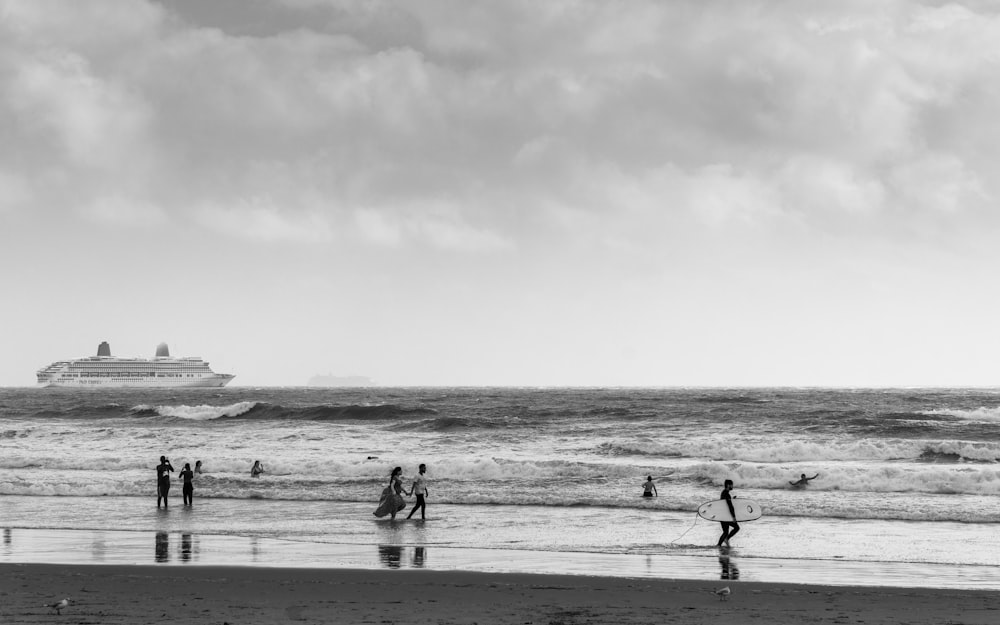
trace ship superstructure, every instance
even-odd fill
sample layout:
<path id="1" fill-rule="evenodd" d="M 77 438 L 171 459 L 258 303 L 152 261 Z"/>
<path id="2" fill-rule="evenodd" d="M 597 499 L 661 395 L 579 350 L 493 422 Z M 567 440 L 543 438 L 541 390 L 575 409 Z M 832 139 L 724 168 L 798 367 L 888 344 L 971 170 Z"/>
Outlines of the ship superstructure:
<path id="1" fill-rule="evenodd" d="M 151 359 L 113 357 L 108 342 L 101 342 L 96 356 L 55 362 L 37 371 L 38 386 L 47 387 L 111 387 L 115 388 L 130 387 L 148 388 L 181 387 L 223 387 L 236 376 L 229 374 L 214 373 L 206 362 L 199 357 L 172 358 L 169 354 L 169 347 L 163 342 L 157 348 L 155 357 Z"/>

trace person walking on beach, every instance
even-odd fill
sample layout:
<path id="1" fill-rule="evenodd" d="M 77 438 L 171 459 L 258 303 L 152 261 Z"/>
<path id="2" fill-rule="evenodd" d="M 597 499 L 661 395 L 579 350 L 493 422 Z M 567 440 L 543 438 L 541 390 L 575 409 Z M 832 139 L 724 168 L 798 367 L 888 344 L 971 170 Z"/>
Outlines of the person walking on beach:
<path id="1" fill-rule="evenodd" d="M 416 495 L 416 502 L 407 517 L 409 520 L 417 510 L 419 508 L 421 512 L 421 519 L 425 519 L 425 513 L 426 505 L 425 498 L 428 494 L 425 475 L 426 469 L 426 464 L 420 464 L 418 469 L 419 471 L 418 475 L 414 480 L 412 484 L 411 489 L 407 496 Z"/>
<path id="2" fill-rule="evenodd" d="M 721 521 L 722 533 L 717 544 L 718 547 L 730 547 L 729 541 L 740 529 L 738 522 L 736 520 L 736 515 L 732 500 L 731 494 L 734 484 L 732 480 L 727 479 L 724 483 L 724 488 L 720 496 L 721 499 L 726 501 L 733 520 L 732 522 Z"/>
<path id="3" fill-rule="evenodd" d="M 184 505 L 193 505 L 193 479 L 194 473 L 191 468 L 189 463 L 185 463 L 184 467 L 179 475 L 183 480 L 182 492 Z"/>
<path id="4" fill-rule="evenodd" d="M 264 468 L 262 464 L 259 460 L 256 460 L 251 470 L 251 476 L 258 479 L 260 474 L 264 473 Z"/>
<path id="5" fill-rule="evenodd" d="M 811 477 L 807 477 L 804 473 L 801 475 L 799 480 L 793 481 L 789 481 L 789 485 L 790 484 L 795 487 L 803 487 L 807 486 L 809 481 L 816 479 L 819 475 L 818 473 Z"/>
<path id="6" fill-rule="evenodd" d="M 157 475 L 157 507 L 159 508 L 162 500 L 163 507 L 166 508 L 168 505 L 168 495 L 170 487 L 170 478 L 169 473 L 175 471 L 166 456 L 160 456 L 160 464 L 156 467 Z"/>
<path id="7" fill-rule="evenodd" d="M 643 497 L 649 497 L 658 496 L 655 484 L 651 476 L 647 476 L 647 481 L 643 485 Z"/>

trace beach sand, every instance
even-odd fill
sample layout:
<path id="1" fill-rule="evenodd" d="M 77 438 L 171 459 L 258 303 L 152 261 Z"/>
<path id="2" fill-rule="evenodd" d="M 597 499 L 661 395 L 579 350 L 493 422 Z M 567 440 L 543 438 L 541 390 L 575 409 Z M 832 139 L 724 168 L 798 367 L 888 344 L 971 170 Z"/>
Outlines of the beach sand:
<path id="1" fill-rule="evenodd" d="M 996 591 L 802 585 L 738 581 L 734 582 L 420 570 L 360 570 L 208 566 L 0 564 L 0 623 L 52 623 L 125 624 L 150 623 L 262 625 L 281 623 L 378 623 L 491 624 L 652 623 L 715 624 L 720 622 L 775 624 L 821 623 L 994 624 L 1000 621 L 1000 595 Z M 71 605 L 59 616 L 43 605 L 69 596 Z M 733 591 L 728 600 L 722 601 L 712 592 L 725 585 Z"/>

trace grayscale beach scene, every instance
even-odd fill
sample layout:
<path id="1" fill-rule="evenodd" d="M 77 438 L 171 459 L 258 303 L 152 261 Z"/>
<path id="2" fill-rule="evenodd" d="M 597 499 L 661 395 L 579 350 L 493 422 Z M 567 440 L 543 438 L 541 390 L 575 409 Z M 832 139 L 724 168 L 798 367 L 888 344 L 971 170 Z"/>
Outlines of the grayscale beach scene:
<path id="1" fill-rule="evenodd" d="M 996 329 L 1000 267 L 1000 92 L 996 87 L 1000 8 L 979 1 L 711 2 L 288 0 L 0 0 L 0 622 L 211 625 L 296 623 L 571 624 L 865 623 L 996 624 L 1000 607 L 1000 334 Z"/>

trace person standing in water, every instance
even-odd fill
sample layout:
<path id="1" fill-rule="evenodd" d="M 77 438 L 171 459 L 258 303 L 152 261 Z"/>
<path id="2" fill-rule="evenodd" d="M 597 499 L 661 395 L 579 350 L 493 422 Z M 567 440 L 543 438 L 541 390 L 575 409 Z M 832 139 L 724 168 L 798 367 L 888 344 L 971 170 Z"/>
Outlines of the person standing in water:
<path id="1" fill-rule="evenodd" d="M 159 508 L 162 500 L 163 507 L 166 508 L 168 505 L 168 495 L 170 487 L 170 478 L 169 473 L 174 471 L 173 467 L 165 456 L 160 456 L 160 464 L 156 467 L 157 475 L 157 507 Z"/>
<path id="2" fill-rule="evenodd" d="M 382 492 L 378 508 L 372 513 L 377 517 L 381 518 L 388 513 L 394 521 L 397 512 L 405 508 L 406 504 L 401 494 L 403 490 L 401 477 L 402 473 L 402 467 L 395 467 L 391 473 L 388 485 Z"/>
<path id="3" fill-rule="evenodd" d="M 649 497 L 658 496 L 655 484 L 653 481 L 651 476 L 647 476 L 647 481 L 643 485 L 643 497 Z"/>
<path id="4" fill-rule="evenodd" d="M 730 545 L 729 541 L 740 529 L 738 522 L 736 520 L 736 515 L 732 500 L 731 491 L 735 485 L 732 480 L 727 479 L 724 483 L 724 488 L 719 498 L 726 501 L 731 515 L 734 521 L 729 522 L 721 521 L 722 533 L 718 541 L 717 546 L 722 547 L 722 546 L 729 547 Z"/>
<path id="5" fill-rule="evenodd" d="M 195 465 L 194 472 L 198 474 L 202 474 L 202 461 L 198 460 Z"/>
<path id="6" fill-rule="evenodd" d="M 419 473 L 412 483 L 411 489 L 407 496 L 416 495 L 416 502 L 407 517 L 409 520 L 417 510 L 419 508 L 421 512 L 421 519 L 425 519 L 425 513 L 426 505 L 425 498 L 428 494 L 426 482 L 424 475 L 426 471 L 426 464 L 419 464 Z"/>
<path id="7" fill-rule="evenodd" d="M 251 477 L 258 478 L 260 474 L 264 473 L 264 468 L 262 464 L 259 460 L 256 460 L 251 470 Z"/>
<path id="8" fill-rule="evenodd" d="M 182 492 L 184 505 L 188 506 L 193 505 L 193 479 L 194 473 L 191 468 L 189 463 L 185 463 L 184 467 L 179 475 L 183 480 Z"/>

